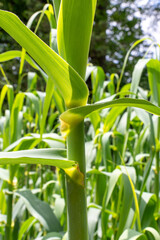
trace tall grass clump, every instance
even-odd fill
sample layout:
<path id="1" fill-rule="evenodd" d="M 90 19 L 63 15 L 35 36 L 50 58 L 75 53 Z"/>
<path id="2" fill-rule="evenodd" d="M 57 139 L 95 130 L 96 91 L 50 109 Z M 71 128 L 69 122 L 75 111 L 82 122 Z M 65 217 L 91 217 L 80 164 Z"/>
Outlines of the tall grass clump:
<path id="1" fill-rule="evenodd" d="M 2 152 L 0 152 L 0 164 L 4 166 L 9 163 L 9 168 L 4 167 L 0 170 L 4 184 L 1 188 L 1 203 L 4 208 L 0 208 L 5 227 L 2 226 L 2 239 L 8 240 L 19 239 L 47 239 L 51 238 L 56 239 L 80 240 L 109 239 L 158 239 L 159 219 L 159 118 L 160 114 L 158 85 L 159 69 L 159 61 L 151 59 L 141 59 L 135 67 L 132 78 L 132 82 L 119 89 L 129 54 L 134 47 L 146 39 L 136 42 L 129 51 L 124 62 L 121 77 L 113 73 L 107 82 L 102 68 L 87 65 L 92 29 L 96 7 L 96 0 L 83 0 L 79 1 L 65 0 L 55 0 L 52 5 L 47 3 L 42 10 L 33 15 L 25 26 L 15 14 L 0 9 L 0 26 L 22 46 L 22 51 L 10 51 L 0 54 L 0 62 L 4 62 L 17 57 L 21 58 L 18 80 L 18 90 L 16 94 L 8 79 L 1 90 L 0 101 L 1 132 Z M 44 14 L 48 17 L 51 29 L 49 46 L 36 35 L 37 30 Z M 145 91 L 138 86 L 145 65 L 147 66 L 151 100 Z M 27 92 L 20 92 L 25 60 L 33 67 L 34 72 L 27 73 Z M 36 91 L 37 73 L 38 71 L 46 82 L 46 92 Z M 34 20 L 39 14 L 40 17 L 34 34 L 30 29 Z M 92 85 L 92 93 L 88 102 L 89 92 L 86 82 L 89 77 Z M 5 99 L 8 105 L 7 111 L 3 108 Z M 7 202 L 5 200 L 4 191 L 7 187 Z M 118 81 L 116 92 L 114 81 L 115 77 Z M 62 136 L 58 135 L 59 127 L 58 116 Z M 24 182 L 21 178 L 22 173 L 25 177 Z M 44 169 L 44 165 L 51 166 Z"/>

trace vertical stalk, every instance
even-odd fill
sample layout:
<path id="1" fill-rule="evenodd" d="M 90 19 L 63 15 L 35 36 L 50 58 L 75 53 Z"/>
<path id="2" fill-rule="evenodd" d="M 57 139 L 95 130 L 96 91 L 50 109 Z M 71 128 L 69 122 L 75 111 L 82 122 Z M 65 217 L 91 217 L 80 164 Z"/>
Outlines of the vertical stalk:
<path id="1" fill-rule="evenodd" d="M 157 199 L 157 204 L 156 209 L 158 213 L 159 209 L 159 160 L 160 160 L 159 156 L 159 152 L 160 151 L 156 152 L 156 162 L 155 177 L 155 192 Z"/>
<path id="2" fill-rule="evenodd" d="M 68 219 L 67 217 L 68 225 L 68 239 L 71 240 L 88 240 L 88 233 L 87 218 L 86 197 L 86 182 L 85 182 L 84 183 L 84 187 L 74 182 L 67 176 L 66 183 L 67 181 L 67 207 Z M 84 175 L 84 181 L 85 181 L 85 154 L 84 135 L 84 123 L 82 120 L 82 122 L 72 129 L 69 135 L 67 140 L 68 148 L 68 159 L 73 160 L 78 162 L 80 170 Z"/>
<path id="3" fill-rule="evenodd" d="M 13 196 L 14 195 L 10 194 L 9 193 L 7 201 L 7 205 L 9 206 L 7 209 L 7 221 L 5 231 L 5 240 L 11 240 L 12 238 L 12 229 L 11 225 L 12 221 L 12 204 Z M 11 191 L 10 187 L 9 186 L 9 191 Z"/>
<path id="4" fill-rule="evenodd" d="M 44 172 L 43 165 L 40 165 L 40 174 L 41 180 L 40 187 L 41 189 L 40 198 L 43 202 L 44 199 L 44 195 L 43 188 L 44 181 L 43 172 Z"/>
<path id="5" fill-rule="evenodd" d="M 156 162 L 155 177 L 155 193 L 157 197 L 157 204 L 156 209 L 158 213 L 159 209 L 159 199 L 160 201 L 159 196 L 159 186 L 160 188 L 159 183 L 159 175 L 160 175 L 159 171 L 160 165 L 159 163 L 160 159 L 159 155 L 160 153 L 158 149 L 156 152 Z M 158 118 L 158 123 L 157 134 L 157 138 L 160 142 L 160 118 Z"/>
<path id="6" fill-rule="evenodd" d="M 9 169 L 10 171 L 10 182 L 8 184 L 8 189 L 10 193 L 8 194 L 7 201 L 7 221 L 5 229 L 5 240 L 12 240 L 12 209 L 13 205 L 12 207 L 13 196 L 12 191 L 13 193 L 13 179 L 11 175 L 13 174 L 11 174 L 12 168 L 12 167 L 11 165 Z"/>
<path id="7" fill-rule="evenodd" d="M 126 127 L 125 131 L 126 129 L 125 134 L 124 143 L 122 151 L 122 158 L 124 161 L 125 155 L 125 154 L 127 146 L 129 132 L 128 129 L 129 131 L 130 120 L 131 112 L 131 108 L 128 108 L 127 111 L 127 123 Z"/>

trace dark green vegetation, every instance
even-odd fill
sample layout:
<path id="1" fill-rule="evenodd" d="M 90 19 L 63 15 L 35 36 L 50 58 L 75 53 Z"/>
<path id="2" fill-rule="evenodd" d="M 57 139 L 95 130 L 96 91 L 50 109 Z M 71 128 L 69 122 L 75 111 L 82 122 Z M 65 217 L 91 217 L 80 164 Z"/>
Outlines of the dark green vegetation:
<path id="1" fill-rule="evenodd" d="M 62 0 L 58 18 L 60 0 L 54 0 L 54 5 L 48 4 L 31 18 L 26 27 L 13 14 L 0 10 L 0 26 L 7 32 L 24 48 L 19 51 L 10 51 L 0 54 L 0 61 L 4 66 L 7 61 L 13 61 L 14 57 L 20 59 L 19 73 L 16 82 L 17 86 L 14 90 L 10 80 L 0 68 L 5 82 L 0 95 L 0 165 L 0 236 L 1 240 L 30 239 L 43 240 L 47 239 L 92 240 L 113 240 L 142 239 L 159 240 L 160 222 L 159 176 L 160 128 L 160 92 L 159 88 L 160 64 L 159 59 L 151 59 L 147 54 L 134 65 L 131 84 L 127 84 L 120 88 L 127 64 L 132 49 L 142 43 L 145 39 L 137 41 L 128 52 L 120 75 L 112 74 L 108 81 L 102 68 L 87 64 L 88 54 L 96 4 L 96 0 L 83 0 L 74 2 L 70 0 Z M 49 47 L 28 30 L 39 16 L 34 29 L 36 33 L 45 15 L 50 29 Z M 144 68 L 148 73 L 146 79 L 150 88 L 148 92 L 139 86 Z M 22 91 L 22 82 L 25 73 L 27 91 Z M 25 62 L 30 65 L 30 72 L 25 72 Z M 86 83 L 91 80 L 90 94 Z M 152 51 L 155 51 L 155 43 L 151 41 Z M 117 78 L 118 85 L 114 85 L 114 78 Z M 43 82 L 38 82 L 40 74 Z M 90 105 L 86 105 L 89 98 Z M 42 90 L 46 87 L 46 91 Z"/>

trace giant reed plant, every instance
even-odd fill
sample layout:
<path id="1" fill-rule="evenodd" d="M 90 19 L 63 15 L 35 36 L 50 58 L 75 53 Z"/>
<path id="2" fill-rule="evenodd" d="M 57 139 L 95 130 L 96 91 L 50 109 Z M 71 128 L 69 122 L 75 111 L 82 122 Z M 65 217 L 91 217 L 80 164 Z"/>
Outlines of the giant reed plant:
<path id="1" fill-rule="evenodd" d="M 75 1 L 69 0 L 54 0 L 55 18 L 52 22 L 52 28 L 57 28 L 57 43 L 58 49 L 53 50 L 48 46 L 31 31 L 12 13 L 0 10 L 0 26 L 14 38 L 26 51 L 48 76 L 46 92 L 45 106 L 41 126 L 41 138 L 42 138 L 45 119 L 50 102 L 51 96 L 55 88 L 57 89 L 64 101 L 66 110 L 60 115 L 61 127 L 61 131 L 64 137 L 67 138 L 67 159 L 65 149 L 50 149 L 30 150 L 10 152 L 4 152 L 0 154 L 0 164 L 35 163 L 50 165 L 64 169 L 66 176 L 66 186 L 68 221 L 68 240 L 88 240 L 87 212 L 86 203 L 86 174 L 85 155 L 84 132 L 84 118 L 97 110 L 106 108 L 117 107 L 121 108 L 131 106 L 141 108 L 149 112 L 160 116 L 160 108 L 147 101 L 140 99 L 125 98 L 121 97 L 117 99 L 110 101 L 108 99 L 87 105 L 89 91 L 85 82 L 86 69 L 92 29 L 96 7 L 96 0 L 79 0 Z M 10 230 L 6 229 L 8 240 L 12 239 L 11 238 Z"/>

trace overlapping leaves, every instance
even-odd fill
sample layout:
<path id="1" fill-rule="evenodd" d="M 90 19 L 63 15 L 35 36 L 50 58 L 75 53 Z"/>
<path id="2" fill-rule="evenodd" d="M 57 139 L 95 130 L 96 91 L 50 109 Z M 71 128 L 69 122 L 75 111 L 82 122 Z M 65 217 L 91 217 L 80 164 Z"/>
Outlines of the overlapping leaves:
<path id="1" fill-rule="evenodd" d="M 48 46 L 31 31 L 21 22 L 17 16 L 12 13 L 6 11 L 0 10 L 0 26 L 14 38 L 21 46 L 25 48 L 30 55 L 40 66 L 48 75 L 51 78 L 65 100 L 66 106 L 70 107 L 84 105 L 86 104 L 88 96 L 88 90 L 85 83 L 78 73 L 63 59 Z"/>

